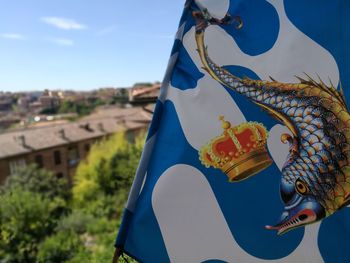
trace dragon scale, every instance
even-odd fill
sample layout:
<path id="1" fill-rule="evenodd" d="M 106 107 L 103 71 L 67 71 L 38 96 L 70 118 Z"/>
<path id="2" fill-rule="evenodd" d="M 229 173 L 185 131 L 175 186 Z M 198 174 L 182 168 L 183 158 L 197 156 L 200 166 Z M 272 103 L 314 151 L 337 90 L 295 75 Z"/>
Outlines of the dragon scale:
<path id="1" fill-rule="evenodd" d="M 269 81 L 240 78 L 232 74 L 212 61 L 204 44 L 204 38 L 205 28 L 197 28 L 196 37 L 198 52 L 205 70 L 216 80 L 226 87 L 242 95 L 268 112 L 288 127 L 294 136 L 282 135 L 281 141 L 290 143 L 290 152 L 282 171 L 282 180 L 292 183 L 299 179 L 304 181 L 309 189 L 309 194 L 314 196 L 325 209 L 327 217 L 350 202 L 350 117 L 342 91 L 337 91 L 334 86 L 328 87 L 320 80 L 316 81 L 308 76 L 304 79 L 298 77 L 300 83 L 283 83 L 273 80 Z"/>

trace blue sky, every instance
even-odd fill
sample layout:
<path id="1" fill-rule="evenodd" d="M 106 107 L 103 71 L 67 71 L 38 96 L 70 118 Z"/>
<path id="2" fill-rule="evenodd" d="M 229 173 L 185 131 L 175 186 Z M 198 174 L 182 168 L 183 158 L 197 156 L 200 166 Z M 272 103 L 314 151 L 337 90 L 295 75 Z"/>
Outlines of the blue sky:
<path id="1" fill-rule="evenodd" d="M 106 86 L 130 86 L 136 82 L 161 80 L 164 74 L 181 14 L 184 0 L 52 0 L 10 1 L 0 0 L 0 90 L 12 91 L 50 89 L 65 89 L 88 90 Z"/>

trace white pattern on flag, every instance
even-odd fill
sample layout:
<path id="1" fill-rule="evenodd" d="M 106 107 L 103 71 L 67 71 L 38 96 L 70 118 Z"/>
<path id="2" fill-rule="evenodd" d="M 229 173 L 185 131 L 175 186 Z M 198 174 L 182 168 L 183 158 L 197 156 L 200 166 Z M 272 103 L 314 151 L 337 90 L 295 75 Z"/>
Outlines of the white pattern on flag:
<path id="1" fill-rule="evenodd" d="M 202 10 L 207 9 L 213 17 L 221 19 L 227 14 L 230 2 L 240 7 L 244 27 L 250 27 L 251 17 L 245 23 L 244 16 L 249 12 L 255 13 L 254 23 L 258 23 L 271 11 L 277 15 L 269 26 L 279 30 L 277 36 L 269 28 L 265 28 L 266 37 L 270 37 L 271 42 L 268 50 L 257 55 L 249 55 L 250 41 L 246 34 L 255 34 L 257 28 L 243 28 L 241 38 L 239 43 L 225 30 L 226 26 L 209 25 L 205 30 L 205 46 L 200 38 L 197 46 L 194 26 L 188 32 L 188 24 L 193 22 L 189 15 L 193 10 L 185 10 L 183 22 L 176 36 L 176 43 L 163 84 L 160 100 L 164 109 L 159 132 L 159 146 L 153 154 L 141 204 L 151 201 L 153 211 L 135 210 L 135 220 L 130 220 L 130 224 L 136 226 L 127 245 L 131 252 L 136 251 L 134 255 L 146 262 L 155 262 L 149 255 L 162 257 L 162 262 L 183 262 L 193 263 L 220 260 L 227 262 L 252 263 L 282 262 L 286 263 L 303 262 L 316 263 L 337 262 L 326 257 L 341 257 L 346 249 L 338 244 L 330 248 L 329 239 L 335 236 L 330 234 L 335 223 L 317 221 L 316 208 L 313 215 L 313 224 L 306 225 L 304 212 L 311 210 L 313 202 L 300 203 L 305 197 L 310 198 L 309 194 L 298 192 L 296 181 L 288 185 L 287 190 L 283 188 L 285 180 L 280 181 L 281 172 L 291 148 L 281 142 L 281 135 L 286 133 L 291 134 L 287 127 L 259 116 L 259 111 L 249 107 L 253 104 L 247 100 L 245 105 L 239 108 L 231 94 L 204 69 L 206 56 L 203 50 L 207 45 L 209 57 L 221 67 L 230 66 L 242 67 L 255 73 L 260 79 L 267 80 L 271 77 L 286 84 L 300 82 L 295 76 L 304 77 L 304 72 L 317 81 L 319 77 L 327 84 L 331 82 L 337 86 L 340 78 L 337 62 L 330 52 L 337 56 L 344 48 L 334 49 L 326 37 L 318 39 L 324 46 L 307 36 L 305 32 L 317 36 L 318 24 L 310 25 L 312 18 L 302 15 L 309 11 L 309 6 L 298 13 L 304 24 L 298 29 L 288 17 L 282 0 L 269 0 L 263 1 L 269 12 L 250 6 L 244 0 L 233 3 L 229 0 L 194 0 Z M 187 141 L 196 151 L 223 132 L 222 125 L 218 118 L 221 114 L 234 126 L 247 121 L 263 121 L 270 130 L 267 145 L 270 154 L 279 171 L 274 166 L 262 172 L 264 177 L 255 177 L 255 187 L 249 188 L 250 198 L 259 198 L 254 206 L 265 210 L 259 214 L 249 206 L 249 201 L 238 194 L 234 196 L 233 188 L 225 187 L 213 178 L 210 170 L 200 166 L 197 153 L 188 147 Z M 293 236 L 292 232 L 282 237 L 272 237 L 263 228 L 265 212 L 269 217 L 280 213 L 271 209 L 276 205 L 275 201 L 281 201 L 288 207 L 280 224 L 273 228 L 291 226 L 296 227 L 295 222 L 299 219 L 298 232 Z M 214 165 L 223 165 L 228 158 L 222 149 L 211 144 L 206 152 Z M 261 102 L 269 99 L 269 93 L 258 94 L 257 86 L 247 84 L 247 87 L 240 87 L 244 95 L 260 97 Z M 164 158 L 170 149 L 163 138 L 179 141 L 179 146 L 169 152 L 169 158 Z M 280 91 L 291 91 L 277 103 L 284 103 L 297 92 L 286 85 Z M 246 221 L 248 215 L 242 212 L 243 205 L 253 214 L 251 222 Z M 197 80 L 198 72 L 188 60 L 187 53 L 198 70 L 205 76 Z M 133 191 L 137 196 L 142 185 L 140 177 Z M 296 205 L 306 205 L 300 209 L 290 212 L 291 202 Z M 203 20 L 197 28 L 197 36 L 202 37 L 200 27 L 206 25 Z M 273 199 L 262 200 L 262 196 L 270 193 L 274 193 Z M 259 223 L 263 234 L 253 229 L 255 222 Z M 218 70 L 219 79 L 229 79 L 222 71 Z M 267 91 L 266 83 L 252 82 Z M 235 146 L 241 141 L 231 134 L 231 138 Z M 232 187 L 240 187 L 244 182 L 232 183 Z M 317 108 L 321 105 L 312 100 L 311 105 Z M 198 13 L 194 14 L 199 23 L 202 16 Z M 193 1 L 188 0 L 186 7 L 192 7 Z M 343 59 L 338 59 L 339 66 L 343 67 Z M 243 148 L 242 155 L 249 153 L 247 148 Z M 135 204 L 136 199 L 131 199 L 130 205 Z M 200 58 L 197 49 L 201 52 L 203 63 Z M 232 146 L 224 145 L 231 151 Z M 271 101 L 271 109 L 276 103 Z M 234 152 L 228 151 L 229 155 L 233 156 Z M 150 250 L 148 245 L 153 246 L 154 250 Z M 193 9 L 197 11 L 197 6 L 193 5 Z M 216 150 L 219 154 L 210 154 Z M 340 235 L 337 229 L 334 234 Z M 170 102 L 174 105 L 175 113 Z"/>
<path id="2" fill-rule="evenodd" d="M 280 21 L 280 30 L 276 41 L 272 48 L 263 54 L 252 56 L 246 54 L 239 48 L 234 39 L 218 26 L 210 26 L 206 31 L 206 43 L 211 58 L 220 65 L 239 65 L 250 69 L 256 73 L 261 79 L 266 80 L 271 76 L 277 80 L 288 83 L 298 82 L 295 76 L 304 76 L 305 73 L 318 80 L 318 74 L 325 83 L 329 83 L 329 78 L 336 86 L 339 82 L 339 72 L 337 64 L 334 58 L 329 52 L 298 29 L 292 23 L 288 18 L 285 12 L 283 1 L 277 0 L 270 0 L 269 2 L 273 5 L 278 13 Z M 194 28 L 185 35 L 184 44 L 191 57 L 198 69 L 205 73 L 205 71 L 201 69 L 202 65 L 196 49 Z"/>
<path id="3" fill-rule="evenodd" d="M 243 114 L 229 94 L 220 84 L 207 75 L 198 82 L 198 87 L 195 89 L 190 89 L 183 91 L 170 86 L 166 98 L 174 103 L 185 137 L 192 147 L 198 150 L 214 137 L 219 136 L 222 132 L 221 123 L 218 116 L 222 115 L 234 125 L 238 125 L 241 123 L 246 121 Z"/>
<path id="4" fill-rule="evenodd" d="M 280 30 L 278 39 L 273 48 L 264 54 L 256 56 L 250 56 L 242 52 L 228 34 L 217 26 L 212 26 L 207 29 L 207 41 L 210 54 L 219 65 L 237 65 L 246 67 L 252 69 L 261 79 L 268 79 L 270 75 L 281 81 L 290 82 L 296 81 L 295 75 L 303 76 L 303 72 L 308 72 L 312 77 L 316 71 L 319 76 L 326 81 L 330 77 L 334 83 L 339 83 L 339 73 L 337 65 L 330 53 L 293 26 L 285 14 L 283 5 L 277 2 L 269 1 L 275 5 L 280 17 Z M 195 39 L 194 27 L 184 36 L 183 44 L 197 68 L 206 76 L 199 81 L 196 89 L 183 91 L 175 90 L 169 86 L 167 90 L 167 99 L 171 100 L 176 106 L 180 121 L 186 137 L 189 142 L 194 148 L 198 149 L 206 143 L 208 139 L 220 134 L 220 127 L 217 119 L 219 115 L 223 115 L 234 124 L 238 124 L 245 121 L 241 111 L 237 106 L 233 99 L 228 99 L 228 93 L 223 89 L 221 85 L 210 80 L 207 72 L 201 68 L 202 66 L 198 53 Z M 281 41 L 284 39 L 291 39 L 295 38 L 294 42 L 301 46 L 291 49 L 287 47 L 289 41 Z M 209 129 L 208 123 L 211 123 L 213 128 Z M 211 12 L 209 4 L 205 7 Z M 204 119 L 199 116 L 205 115 Z M 215 101 L 208 99 L 215 98 Z M 208 113 L 214 113 L 209 116 Z M 185 111 L 182 107 L 186 107 Z"/>
<path id="5" fill-rule="evenodd" d="M 230 3 L 230 1 L 228 0 L 214 0 L 216 1 L 208 0 L 195 0 L 195 1 L 199 8 L 203 9 L 207 9 L 210 10 L 210 14 L 214 17 L 218 19 L 222 19 L 227 13 Z"/>
<path id="6" fill-rule="evenodd" d="M 304 72 L 317 79 L 316 73 L 327 83 L 329 77 L 335 85 L 339 83 L 339 72 L 337 64 L 331 54 L 295 27 L 286 15 L 282 1 L 269 0 L 276 9 L 280 19 L 280 31 L 275 44 L 271 49 L 263 54 L 255 56 L 250 56 L 242 52 L 231 37 L 223 30 L 216 26 L 209 27 L 206 32 L 206 39 L 211 57 L 220 65 L 238 65 L 251 69 L 262 79 L 267 79 L 271 76 L 283 82 L 296 82 L 294 75 L 303 76 Z M 196 89 L 181 91 L 169 86 L 167 98 L 174 102 L 185 135 L 190 144 L 197 149 L 209 138 L 220 133 L 220 126 L 215 124 L 216 115 L 220 112 L 231 121 L 230 116 L 234 116 L 237 122 L 242 122 L 246 120 L 237 106 L 233 101 L 229 106 L 232 113 L 227 112 L 227 102 L 227 92 L 218 84 L 212 83 L 207 79 L 208 75 L 201 67 L 201 62 L 197 52 L 193 27 L 184 37 L 184 46 L 199 70 L 206 75 L 203 79 L 199 81 Z M 180 206 L 170 207 L 175 202 L 182 200 L 173 200 L 169 204 L 166 197 L 172 190 L 167 188 L 167 184 L 173 189 L 174 184 L 166 181 L 173 180 L 173 174 L 177 174 L 176 179 L 182 187 L 189 184 L 190 177 L 182 178 L 180 174 L 197 174 L 192 171 L 193 167 L 188 166 L 185 170 L 169 169 L 158 182 L 153 193 L 154 197 L 160 196 L 159 190 L 162 190 L 162 201 L 156 198 L 153 205 L 171 261 L 178 262 L 200 262 L 207 255 L 206 251 L 210 251 L 210 260 L 215 253 L 211 244 L 203 244 L 203 238 L 198 238 L 187 244 L 187 249 L 183 247 L 184 241 L 192 237 L 172 238 L 174 234 L 171 229 L 182 229 L 181 233 L 193 233 L 193 225 L 199 225 L 204 233 L 213 226 L 206 225 L 206 220 L 196 214 L 183 213 L 183 210 L 199 204 L 190 203 L 188 207 Z M 305 260 L 306 254 L 310 262 L 323 262 L 317 244 L 319 223 L 305 228 L 305 235 L 297 249 L 283 260 L 277 260 L 273 262 L 296 262 Z M 271 130 L 271 135 L 268 145 L 271 154 L 280 170 L 289 149 L 280 143 L 280 133 L 289 131 L 279 124 Z M 233 261 L 239 257 L 242 263 L 267 262 L 255 258 L 244 252 L 234 240 L 231 240 L 232 247 L 223 254 L 218 256 L 217 259 Z M 214 197 L 211 188 L 199 187 L 205 178 L 203 174 L 201 179 L 197 176 L 197 184 L 186 193 L 185 188 L 179 197 L 191 195 L 193 198 L 193 191 L 198 191 L 201 200 Z M 230 231 L 223 217 L 219 221 L 219 226 L 215 226 L 216 233 L 210 235 L 216 243 L 226 244 L 230 236 L 226 231 Z M 162 217 L 162 211 L 165 207 L 172 208 L 172 214 L 185 215 L 179 221 L 174 218 Z M 222 213 L 218 205 L 212 202 L 210 206 L 206 207 L 205 213 L 217 215 Z M 211 89 L 216 89 L 214 98 L 221 103 L 208 103 L 208 97 L 211 93 Z M 287 47 L 291 41 L 296 45 L 293 49 Z M 213 129 L 204 128 L 210 121 Z M 194 253 L 199 245 L 201 253 Z M 213 105 L 218 106 L 223 108 L 214 109 Z M 190 134 L 202 135 L 196 138 Z M 175 257 L 183 256 L 182 261 Z M 181 226 L 176 227 L 176 224 L 181 222 Z M 183 222 L 188 222 L 187 229 Z M 191 107 L 195 104 L 202 107 Z M 279 152 L 283 147 L 283 155 Z M 206 118 L 200 116 L 206 113 Z M 210 7 L 204 6 L 211 12 Z M 192 102 L 186 102 L 187 98 Z M 217 236 L 217 233 L 225 233 Z M 202 132 L 197 132 L 198 128 Z M 169 225 L 174 227 L 169 229 Z M 209 115 L 208 112 L 214 113 Z"/>
<path id="7" fill-rule="evenodd" d="M 281 171 L 283 169 L 282 168 L 287 159 L 287 156 L 289 152 L 289 144 L 283 144 L 280 139 L 282 134 L 288 134 L 292 135 L 290 131 L 286 126 L 278 124 L 273 127 L 269 132 L 269 137 L 267 143 L 268 148 L 270 153 L 273 157 L 274 162 Z"/>
<path id="8" fill-rule="evenodd" d="M 323 261 L 317 246 L 317 235 L 320 224 L 318 223 L 310 226 L 305 229 L 304 237 L 297 249 L 289 255 L 282 259 L 270 260 L 263 260 L 250 255 L 242 249 L 233 237 L 218 203 L 208 181 L 202 173 L 194 167 L 187 165 L 180 164 L 169 168 L 163 174 L 158 181 L 153 191 L 152 198 L 152 206 L 161 231 L 170 261 L 171 262 L 176 262 L 197 263 L 212 259 L 221 260 L 229 262 L 236 262 L 238 258 L 240 263 L 262 263 L 266 262 L 285 263 L 305 262 L 314 263 L 322 263 Z"/>

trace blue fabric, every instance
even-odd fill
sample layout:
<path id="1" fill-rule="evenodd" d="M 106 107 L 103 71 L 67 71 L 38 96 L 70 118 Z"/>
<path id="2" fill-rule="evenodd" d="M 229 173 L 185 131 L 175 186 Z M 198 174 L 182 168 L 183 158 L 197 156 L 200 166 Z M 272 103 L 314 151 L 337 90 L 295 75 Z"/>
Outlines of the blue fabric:
<path id="1" fill-rule="evenodd" d="M 126 253 L 143 262 L 175 262 L 173 250 L 165 239 L 152 203 L 152 195 L 159 180 L 169 168 L 182 164 L 193 167 L 203 174 L 211 188 L 226 222 L 231 235 L 246 258 L 237 258 L 237 262 L 261 262 L 258 260 L 278 260 L 274 262 L 292 262 L 293 253 L 300 253 L 304 236 L 310 234 L 305 227 L 294 229 L 281 236 L 272 231 L 266 230 L 264 226 L 278 221 L 284 206 L 280 194 L 281 172 L 275 163 L 255 176 L 236 184 L 228 183 L 227 176 L 218 169 L 204 167 L 198 157 L 198 150 L 190 140 L 185 125 L 186 113 L 181 113 L 179 107 L 189 101 L 175 101 L 178 95 L 171 95 L 158 103 L 148 137 L 155 140 L 147 170 L 147 176 L 134 211 L 126 210 L 117 241 L 117 246 L 123 246 Z M 287 18 L 294 27 L 333 58 L 339 71 L 339 79 L 343 86 L 346 100 L 350 102 L 350 49 L 347 45 L 350 41 L 350 2 L 346 0 L 323 1 L 317 0 L 281 0 Z M 220 32 L 225 32 L 242 54 L 254 58 L 274 50 L 281 28 L 279 11 L 270 1 L 260 0 L 230 0 L 227 12 L 241 17 L 245 24 L 240 32 L 231 25 L 220 26 Z M 320 222 L 319 229 L 309 231 L 317 231 L 314 244 L 310 250 L 310 254 L 301 254 L 306 258 L 299 258 L 300 262 L 317 262 L 321 259 L 330 263 L 345 262 L 350 256 L 350 251 L 347 247 L 350 241 L 350 210 L 346 207 Z M 207 77 L 194 59 L 199 54 L 191 54 L 183 39 L 175 40 L 172 55 L 177 55 L 169 85 L 163 85 L 164 94 L 198 94 L 193 99 L 194 105 L 202 92 L 209 87 L 199 85 L 200 81 Z M 250 102 L 243 96 L 223 86 L 228 97 L 233 100 L 244 116 L 247 122 L 252 121 L 262 123 L 269 131 L 281 123 L 257 105 Z M 189 35 L 195 24 L 192 14 L 192 10 L 199 10 L 198 1 L 188 1 L 188 6 L 185 10 L 179 25 L 184 27 L 184 36 Z M 254 68 L 245 67 L 237 63 L 221 65 L 236 76 L 242 78 L 246 77 L 257 80 L 261 78 Z M 228 252 L 220 258 L 208 257 L 200 262 L 231 262 L 224 259 L 231 257 Z M 209 107 L 203 106 L 203 110 L 211 108 L 215 109 L 218 105 L 214 104 Z M 283 52 L 293 50 L 292 46 Z M 221 2 L 226 0 L 211 0 Z M 286 65 L 291 61 L 285 61 Z M 212 112 L 208 112 L 208 118 Z"/>

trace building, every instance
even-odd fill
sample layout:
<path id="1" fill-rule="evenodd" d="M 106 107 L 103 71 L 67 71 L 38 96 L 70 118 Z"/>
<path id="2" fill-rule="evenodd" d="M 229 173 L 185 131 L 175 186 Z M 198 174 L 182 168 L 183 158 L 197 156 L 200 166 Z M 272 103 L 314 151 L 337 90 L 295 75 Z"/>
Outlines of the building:
<path id="1" fill-rule="evenodd" d="M 33 113 L 38 113 L 42 111 L 43 109 L 42 103 L 38 101 L 33 101 L 35 102 L 30 103 L 28 108 L 29 108 L 28 110 Z"/>
<path id="2" fill-rule="evenodd" d="M 43 109 L 53 109 L 59 106 L 60 105 L 60 101 L 59 97 L 46 96 L 42 96 L 39 98 L 39 102 L 40 102 Z"/>
<path id="3" fill-rule="evenodd" d="M 160 83 L 156 83 L 151 86 L 143 86 L 139 85 L 135 86 L 134 87 L 129 89 L 129 102 L 135 105 L 146 104 L 155 102 L 159 96 L 161 85 Z"/>
<path id="4" fill-rule="evenodd" d="M 72 177 L 79 162 L 86 157 L 92 144 L 119 131 L 123 131 L 127 132 L 128 138 L 134 138 L 136 134 L 146 130 L 152 118 L 152 114 L 149 109 L 144 107 L 122 108 L 111 107 L 99 110 L 95 113 L 76 122 L 44 127 L 32 128 L 0 134 L 0 183 L 3 183 L 6 178 L 17 171 L 20 168 L 32 163 L 36 163 L 38 167 L 47 169 L 53 173 L 56 177 L 67 177 L 72 183 Z"/>
<path id="5" fill-rule="evenodd" d="M 14 100 L 10 97 L 5 97 L 7 98 L 0 98 L 0 111 L 10 111 L 12 108 Z"/>
<path id="6" fill-rule="evenodd" d="M 23 112 L 25 112 L 29 110 L 29 106 L 32 101 L 32 98 L 29 96 L 23 96 L 19 98 L 18 97 L 17 105 L 19 110 Z"/>
<path id="7" fill-rule="evenodd" d="M 9 128 L 14 125 L 19 124 L 21 120 L 19 116 L 13 115 L 7 114 L 9 115 L 4 116 L 0 116 L 0 131 L 3 130 L 5 130 Z"/>

